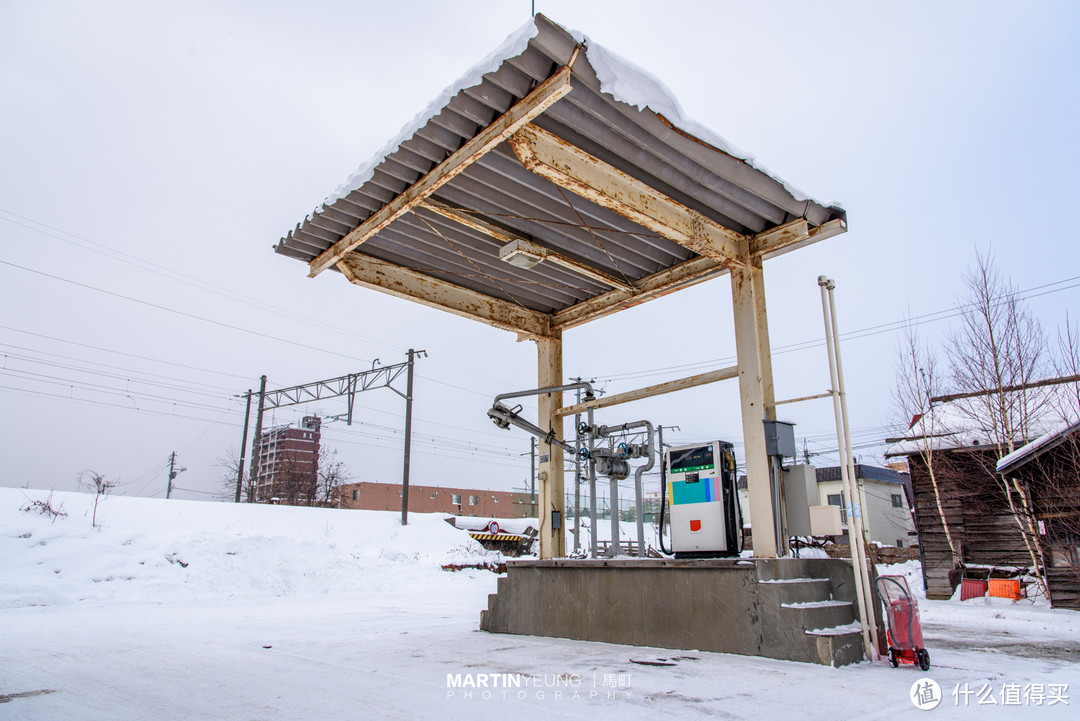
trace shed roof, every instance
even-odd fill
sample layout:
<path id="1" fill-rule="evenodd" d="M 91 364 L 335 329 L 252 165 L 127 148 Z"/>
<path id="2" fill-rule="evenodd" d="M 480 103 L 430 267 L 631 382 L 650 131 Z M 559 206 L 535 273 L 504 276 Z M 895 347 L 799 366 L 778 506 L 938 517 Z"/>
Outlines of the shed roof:
<path id="1" fill-rule="evenodd" d="M 710 237 L 764 259 L 846 230 L 846 211 L 802 196 L 704 128 L 683 117 L 676 101 L 652 76 L 587 39 L 538 15 L 439 97 L 373 159 L 362 167 L 276 245 L 276 252 L 309 263 L 313 276 L 328 266 L 343 271 L 354 283 L 409 297 L 530 335 L 545 335 L 727 272 L 734 259 L 712 249 Z M 671 233 L 669 225 L 578 189 L 589 181 L 549 179 L 567 169 L 558 160 L 563 153 L 616 174 L 636 196 L 628 203 L 670 201 L 684 229 Z M 540 157 L 545 146 L 553 149 L 555 160 Z M 642 201 L 642 186 L 654 193 Z"/>
<path id="2" fill-rule="evenodd" d="M 1064 443 L 1073 434 L 1080 431 L 1080 423 L 1073 423 L 1050 431 L 1042 436 L 1000 459 L 996 465 L 996 471 L 1000 474 L 1008 474 Z"/>

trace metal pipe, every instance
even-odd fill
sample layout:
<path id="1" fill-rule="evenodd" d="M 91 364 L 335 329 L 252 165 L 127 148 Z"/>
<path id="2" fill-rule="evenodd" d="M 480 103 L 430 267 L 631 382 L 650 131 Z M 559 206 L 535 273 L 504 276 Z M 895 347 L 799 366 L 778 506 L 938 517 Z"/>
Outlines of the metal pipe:
<path id="1" fill-rule="evenodd" d="M 513 425 L 533 435 L 550 445 L 555 445 L 568 452 L 576 452 L 576 448 L 571 444 L 557 438 L 554 432 L 550 430 L 546 432 L 536 425 L 522 418 L 513 410 L 498 402 L 486 413 L 500 428 L 506 428 Z"/>
<path id="2" fill-rule="evenodd" d="M 590 382 L 581 382 L 558 386 L 546 387 L 520 391 L 510 392 L 497 395 L 494 399 L 494 404 L 499 404 L 501 401 L 509 399 L 530 396 L 537 396 L 549 393 L 561 392 L 579 389 L 586 389 L 586 398 L 593 395 L 593 388 Z"/>
<path id="3" fill-rule="evenodd" d="M 620 515 L 618 485 L 618 477 L 612 474 L 609 478 L 609 501 L 611 536 L 611 543 L 608 550 L 607 555 L 614 558 L 619 555 L 621 543 Z M 613 442 L 609 441 L 609 450 Z"/>
<path id="4" fill-rule="evenodd" d="M 873 612 L 873 595 L 868 572 L 868 561 L 866 547 L 866 538 L 862 518 L 862 496 L 855 468 L 845 388 L 835 300 L 834 295 L 835 281 L 829 279 L 826 286 L 828 295 L 831 320 L 833 342 L 835 346 L 835 357 L 837 384 L 836 389 L 840 401 L 845 450 L 844 459 L 848 467 L 848 473 L 853 491 L 854 521 L 859 545 L 860 581 L 864 587 L 865 602 L 868 614 L 869 631 L 874 655 L 872 660 L 877 658 L 878 643 L 875 616 Z"/>
<path id="5" fill-rule="evenodd" d="M 833 333 L 832 317 L 827 289 L 828 279 L 824 276 L 819 276 L 818 281 L 821 291 L 822 306 L 831 383 L 841 469 L 841 478 L 844 497 L 849 508 L 848 537 L 852 560 L 856 578 L 856 590 L 860 627 L 863 639 L 865 653 L 868 659 L 873 660 L 877 658 L 876 649 L 869 632 L 873 616 L 867 613 L 869 606 L 863 581 L 865 567 L 859 559 L 861 547 L 855 528 L 851 489 L 852 485 L 845 456 L 846 446 L 843 441 L 843 417 L 841 409 Z"/>
<path id="6" fill-rule="evenodd" d="M 639 559 L 645 556 L 644 537 L 643 489 L 642 477 L 645 471 L 651 470 L 655 463 L 655 455 L 653 449 L 653 427 L 650 422 L 644 421 L 648 436 L 646 441 L 647 457 L 647 462 L 636 469 L 635 474 L 635 487 L 637 510 L 638 555 Z"/>
<path id="7" fill-rule="evenodd" d="M 615 432 L 622 432 L 637 428 L 646 428 L 647 436 L 645 444 L 647 461 L 635 470 L 635 500 L 638 554 L 640 558 L 644 556 L 643 485 L 642 478 L 645 471 L 651 470 L 655 463 L 655 456 L 653 451 L 654 435 L 653 425 L 647 420 L 624 423 L 619 426 L 603 426 L 597 429 L 599 435 L 605 436 Z M 615 507 L 613 511 L 612 532 L 614 552 L 613 556 L 618 554 L 619 529 L 617 523 L 617 481 L 612 480 L 612 502 Z"/>

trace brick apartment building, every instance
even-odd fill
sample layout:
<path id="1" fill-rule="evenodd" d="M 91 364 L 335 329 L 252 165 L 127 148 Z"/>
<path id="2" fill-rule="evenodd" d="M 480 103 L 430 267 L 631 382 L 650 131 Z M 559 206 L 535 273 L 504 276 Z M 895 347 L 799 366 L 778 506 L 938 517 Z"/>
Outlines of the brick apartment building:
<path id="1" fill-rule="evenodd" d="M 439 512 L 462 516 L 501 518 L 520 518 L 529 517 L 531 509 L 529 494 L 521 493 L 474 489 L 437 487 L 409 484 L 409 512 L 431 513 Z M 339 486 L 339 504 L 341 508 L 369 510 L 401 510 L 401 483 L 361 482 Z"/>
<path id="2" fill-rule="evenodd" d="M 316 498 L 321 431 L 321 419 L 316 416 L 305 416 L 298 427 L 284 426 L 264 431 L 261 436 L 256 481 L 256 501 L 266 503 L 275 499 L 283 504 L 308 505 Z"/>

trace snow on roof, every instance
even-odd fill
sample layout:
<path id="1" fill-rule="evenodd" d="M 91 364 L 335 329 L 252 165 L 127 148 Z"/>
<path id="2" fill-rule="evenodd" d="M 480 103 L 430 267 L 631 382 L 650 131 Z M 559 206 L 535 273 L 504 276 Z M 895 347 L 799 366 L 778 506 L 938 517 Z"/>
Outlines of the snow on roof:
<path id="1" fill-rule="evenodd" d="M 1073 423 L 1047 432 L 1034 441 L 1001 458 L 998 462 L 996 468 L 998 473 L 1006 473 L 1056 446 L 1072 433 L 1080 429 L 1080 423 Z"/>
<path id="2" fill-rule="evenodd" d="M 966 401 L 954 401 L 934 406 L 930 411 L 921 415 L 905 433 L 902 438 L 887 450 L 886 457 L 918 453 L 929 448 L 936 450 L 964 448 L 993 445 L 994 441 L 990 433 L 973 419 L 977 415 Z"/>
<path id="3" fill-rule="evenodd" d="M 961 399 L 934 405 L 931 410 L 919 417 L 903 437 L 887 450 L 886 457 L 920 453 L 928 448 L 934 450 L 949 450 L 997 445 L 994 434 L 989 422 L 982 420 L 986 413 L 978 404 L 976 399 Z M 1032 434 L 1059 431 L 1058 404 L 1046 401 L 1028 424 Z M 1013 440 L 1022 443 L 1025 439 L 1019 438 Z"/>
<path id="4" fill-rule="evenodd" d="M 741 150 L 701 124 L 685 116 L 681 105 L 667 86 L 650 72 L 597 43 L 580 31 L 566 29 L 583 48 L 583 52 L 596 72 L 602 91 L 611 95 L 617 100 L 644 110 L 648 109 L 666 118 L 672 125 L 723 152 L 740 159 L 781 184 L 798 201 L 809 200 L 808 196 L 755 162 L 752 155 Z M 540 29 L 535 19 L 530 19 L 505 39 L 496 49 L 470 68 L 452 84 L 448 86 L 408 123 L 369 160 L 365 162 L 331 193 L 314 212 L 320 212 L 369 181 L 379 165 L 403 143 L 435 117 L 461 91 L 480 84 L 484 75 L 498 69 L 504 62 L 521 54 Z"/>

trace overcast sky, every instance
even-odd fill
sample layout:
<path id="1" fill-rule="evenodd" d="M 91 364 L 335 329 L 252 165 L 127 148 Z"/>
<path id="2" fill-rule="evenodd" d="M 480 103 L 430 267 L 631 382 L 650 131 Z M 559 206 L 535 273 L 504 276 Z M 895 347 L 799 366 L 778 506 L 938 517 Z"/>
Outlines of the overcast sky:
<path id="1" fill-rule="evenodd" d="M 169 453 L 185 468 L 176 497 L 209 499 L 219 484 L 215 460 L 240 443 L 244 393 L 265 373 L 273 389 L 401 361 L 410 347 L 429 351 L 417 365 L 413 483 L 511 489 L 528 483 L 528 436 L 492 427 L 484 415 L 495 393 L 536 386 L 536 345 L 472 321 L 352 286 L 335 272 L 309 279 L 304 264 L 273 254 L 271 246 L 446 87 L 529 18 L 530 0 L 478 2 L 65 2 L 0 1 L 0 355 L 0 485 L 72 489 L 79 471 L 93 468 L 133 495 L 164 495 Z M 811 196 L 847 208 L 850 232 L 765 264 L 778 399 L 818 393 L 829 387 L 817 275 L 835 278 L 853 428 L 860 461 L 878 462 L 888 427 L 898 320 L 926 316 L 922 333 L 934 340 L 949 330 L 962 274 L 978 249 L 990 249 L 1052 331 L 1080 301 L 1078 250 L 1068 211 L 1076 205 L 1080 160 L 1080 6 L 1073 2 L 591 2 L 538 0 L 536 9 L 653 72 L 678 96 L 687 113 Z M 724 277 L 570 331 L 565 336 L 565 372 L 618 392 L 731 364 L 734 358 L 729 281 Z M 326 425 L 323 443 L 337 449 L 357 480 L 400 481 L 404 401 L 386 389 L 358 396 L 358 423 Z M 731 382 L 604 411 L 601 424 L 643 419 L 678 428 L 664 439 L 678 443 L 717 438 L 742 443 L 737 387 Z M 823 400 L 783 408 L 819 465 L 836 464 L 831 402 Z M 341 399 L 276 413 L 267 423 L 290 423 L 308 412 L 331 416 L 346 410 Z"/>

